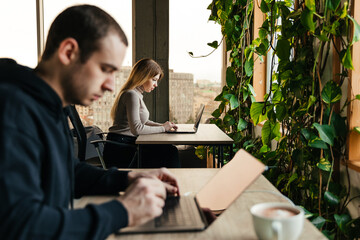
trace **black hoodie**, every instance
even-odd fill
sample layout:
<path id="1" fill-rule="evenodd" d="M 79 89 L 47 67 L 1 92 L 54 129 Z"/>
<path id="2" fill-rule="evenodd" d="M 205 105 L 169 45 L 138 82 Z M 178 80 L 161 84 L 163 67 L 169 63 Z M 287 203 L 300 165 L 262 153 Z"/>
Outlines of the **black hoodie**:
<path id="1" fill-rule="evenodd" d="M 52 88 L 44 81 L 35 75 L 33 69 L 18 65 L 15 61 L 8 59 L 0 59 L 0 223 L 0 239 L 103 239 L 113 232 L 127 225 L 128 221 L 127 211 L 119 201 L 115 200 L 99 205 L 88 205 L 85 209 L 70 210 L 69 206 L 72 201 L 72 196 L 79 197 L 84 195 L 105 194 L 113 194 L 125 189 L 127 185 L 127 173 L 111 169 L 107 171 L 82 163 L 73 158 L 73 144 L 60 98 Z"/>

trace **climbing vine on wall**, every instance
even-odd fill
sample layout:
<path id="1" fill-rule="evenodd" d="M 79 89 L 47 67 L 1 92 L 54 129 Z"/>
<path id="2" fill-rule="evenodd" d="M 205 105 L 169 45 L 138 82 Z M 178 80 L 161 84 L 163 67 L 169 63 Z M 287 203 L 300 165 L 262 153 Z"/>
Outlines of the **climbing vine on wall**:
<path id="1" fill-rule="evenodd" d="M 349 191 L 335 180 L 333 172 L 335 161 L 344 159 L 347 123 L 341 113 L 348 102 L 340 104 L 342 96 L 342 84 L 347 81 L 348 71 L 354 68 L 351 55 L 351 46 L 360 39 L 360 27 L 351 16 L 349 2 L 337 0 L 257 0 L 215 0 L 207 7 L 212 11 L 209 19 L 221 25 L 223 41 L 229 54 L 230 65 L 226 71 L 226 84 L 215 100 L 219 102 L 219 106 L 212 114 L 214 118 L 212 122 L 216 124 L 234 139 L 234 152 L 243 147 L 268 165 L 276 166 L 264 175 L 284 194 L 307 210 L 307 216 L 329 239 L 352 238 L 360 237 L 360 219 L 352 219 L 345 209 L 350 200 Z M 265 95 L 263 102 L 256 102 L 254 97 L 253 80 L 253 71 L 254 61 L 262 61 L 266 55 L 270 61 L 271 79 L 270 91 Z M 260 29 L 255 29 L 259 34 L 259 38 L 253 39 L 252 31 L 254 4 L 258 6 L 266 17 Z M 337 78 L 333 80 L 329 73 L 329 57 L 334 52 L 341 61 L 341 70 Z M 258 123 L 262 123 L 261 137 L 255 137 L 253 130 Z M 219 43 L 215 41 L 208 44 L 215 49 L 219 47 Z"/>

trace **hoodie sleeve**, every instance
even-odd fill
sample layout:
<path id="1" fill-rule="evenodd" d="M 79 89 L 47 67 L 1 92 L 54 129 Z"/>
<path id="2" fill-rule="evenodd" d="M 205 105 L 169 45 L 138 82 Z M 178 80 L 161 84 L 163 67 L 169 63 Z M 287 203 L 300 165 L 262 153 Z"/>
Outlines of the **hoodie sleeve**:
<path id="1" fill-rule="evenodd" d="M 124 191 L 128 185 L 128 171 L 119 171 L 115 168 L 111 168 L 107 170 L 92 166 L 86 163 L 80 161 L 76 158 L 75 171 L 75 197 L 77 198 L 81 197 L 85 195 L 102 195 L 117 194 L 121 191 Z"/>
<path id="2" fill-rule="evenodd" d="M 69 205 L 71 198 L 70 190 L 71 182 L 69 171 L 73 166 L 66 153 L 69 147 L 64 141 L 65 137 L 63 125 L 60 121 L 53 123 L 51 119 L 58 119 L 48 114 L 39 114 L 41 108 L 34 108 L 34 104 L 29 98 L 18 96 L 15 88 L 7 88 L 0 84 L 0 206 L 0 240 L 15 239 L 103 239 L 119 229 L 128 225 L 128 217 L 126 209 L 119 201 L 115 200 L 100 205 L 88 205 L 82 209 L 70 210 Z M 85 173 L 94 173 L 95 178 L 94 182 L 89 182 L 83 185 L 95 184 L 95 189 L 88 189 L 83 192 L 97 193 L 96 188 L 104 185 L 107 193 L 113 185 L 112 180 L 122 181 L 126 174 L 112 170 L 107 173 L 90 169 L 86 166 L 79 165 L 76 172 L 81 176 Z M 115 192 L 125 186 L 120 186 Z"/>
<path id="3" fill-rule="evenodd" d="M 127 211 L 119 201 L 115 200 L 103 204 L 95 205 L 88 205 L 84 209 L 70 210 L 68 208 L 47 203 L 49 196 L 45 195 L 41 186 L 45 183 L 33 176 L 39 176 L 47 173 L 41 172 L 38 161 L 36 161 L 38 152 L 33 150 L 34 144 L 36 140 L 16 131 L 9 129 L 14 131 L 9 136 L 7 131 L 0 133 L 0 142 L 6 144 L 0 144 L 0 187 L 1 191 L 0 198 L 0 239 L 7 239 L 104 239 L 110 234 L 123 227 L 127 226 L 128 222 Z M 121 177 L 121 175 L 115 174 L 114 179 Z M 4 134 L 8 136 L 4 140 Z M 16 147 L 12 144 L 16 142 Z M 104 176 L 100 178 L 108 178 Z M 106 187 L 109 188 L 111 184 Z"/>

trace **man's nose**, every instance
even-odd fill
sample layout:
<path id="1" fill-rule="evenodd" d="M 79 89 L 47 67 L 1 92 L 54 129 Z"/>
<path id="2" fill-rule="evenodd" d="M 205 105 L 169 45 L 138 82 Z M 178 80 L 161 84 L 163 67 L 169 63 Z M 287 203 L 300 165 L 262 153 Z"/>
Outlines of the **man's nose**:
<path id="1" fill-rule="evenodd" d="M 112 76 L 107 78 L 104 83 L 103 82 L 102 89 L 105 91 L 110 91 L 112 92 L 114 90 L 115 86 L 115 80 L 114 73 Z"/>

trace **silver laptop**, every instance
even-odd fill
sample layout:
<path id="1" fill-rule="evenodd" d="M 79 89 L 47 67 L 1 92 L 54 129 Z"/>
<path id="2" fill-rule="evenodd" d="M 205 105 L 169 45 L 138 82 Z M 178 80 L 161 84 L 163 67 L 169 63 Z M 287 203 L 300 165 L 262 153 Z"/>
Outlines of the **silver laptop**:
<path id="1" fill-rule="evenodd" d="M 194 125 L 192 126 L 188 124 L 178 124 L 178 129 L 173 131 L 169 131 L 166 133 L 196 133 L 198 129 L 202 115 L 204 111 L 205 105 L 203 104 L 201 104 L 199 109 L 196 115 L 196 117 Z"/>
<path id="2" fill-rule="evenodd" d="M 256 159 L 244 150 L 240 149 L 236 154 L 232 160 L 222 168 L 217 173 L 195 196 L 168 197 L 165 202 L 165 206 L 162 215 L 142 225 L 135 227 L 129 227 L 121 229 L 118 234 L 134 233 L 168 232 L 195 231 L 200 231 L 206 229 L 210 223 L 206 218 L 203 209 L 209 209 L 214 212 L 218 212 L 227 209 L 230 204 L 265 170 L 265 165 Z"/>

